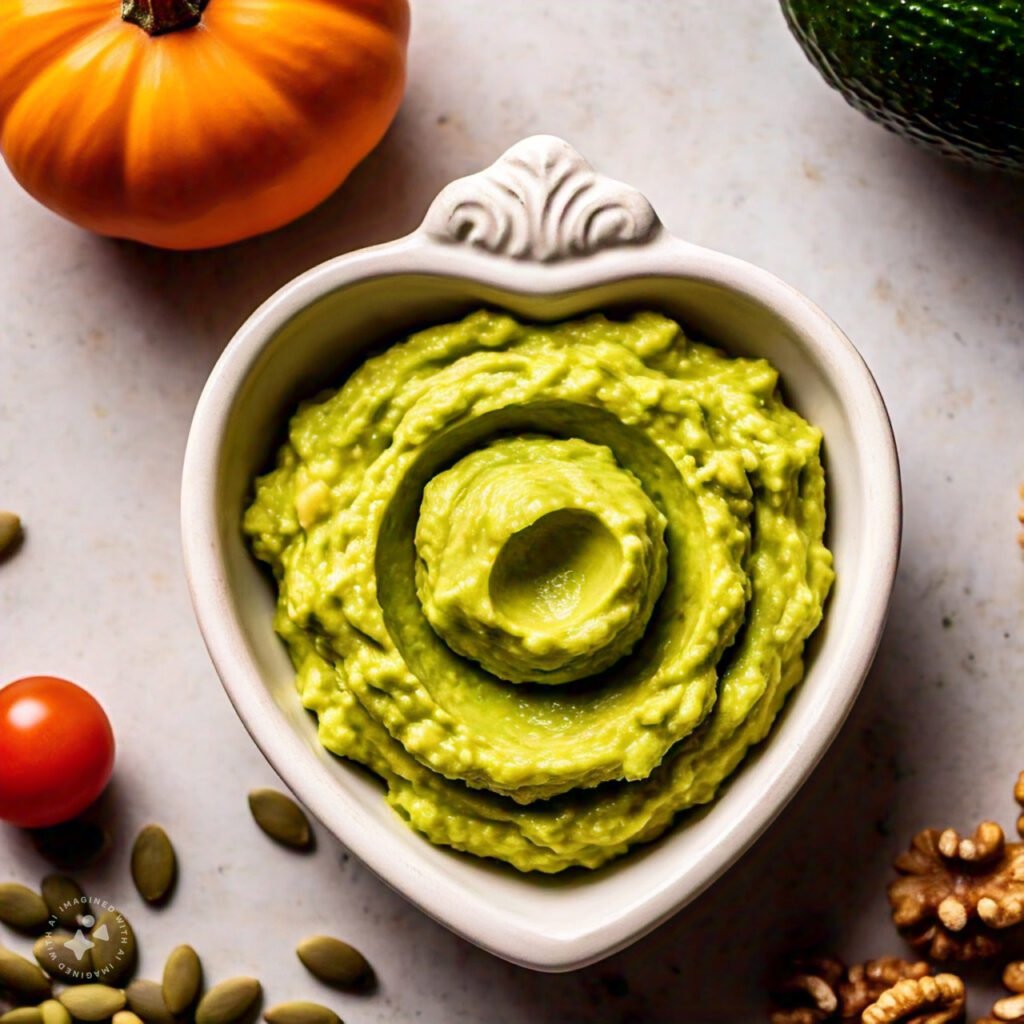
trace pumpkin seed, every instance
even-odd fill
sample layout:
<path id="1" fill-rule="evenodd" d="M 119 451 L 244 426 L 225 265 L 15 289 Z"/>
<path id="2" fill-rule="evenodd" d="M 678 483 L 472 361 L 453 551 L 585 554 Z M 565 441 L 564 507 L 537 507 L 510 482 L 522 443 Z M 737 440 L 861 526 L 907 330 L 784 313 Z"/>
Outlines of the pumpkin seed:
<path id="1" fill-rule="evenodd" d="M 7 949 L 0 947 L 0 987 L 5 988 L 21 999 L 38 1003 L 51 995 L 51 984 L 49 979 L 39 967 L 30 961 Z"/>
<path id="2" fill-rule="evenodd" d="M 131 856 L 131 872 L 133 880 L 141 896 L 149 903 L 158 903 L 168 895 L 174 883 L 177 871 L 177 863 L 174 849 L 166 833 L 160 826 L 151 824 L 142 829 L 135 841 Z"/>
<path id="3" fill-rule="evenodd" d="M 163 973 L 162 992 L 163 1000 L 169 1012 L 174 1015 L 181 1014 L 194 1003 L 200 990 L 202 979 L 202 967 L 198 956 L 192 946 L 182 945 L 172 951 L 166 962 Z"/>
<path id="4" fill-rule="evenodd" d="M 118 985 L 127 979 L 134 970 L 137 960 L 137 946 L 134 931 L 125 917 L 118 910 L 108 909 L 97 918 L 88 938 L 96 945 L 92 950 L 93 968 L 96 979 L 107 985 Z"/>
<path id="5" fill-rule="evenodd" d="M 114 1014 L 112 1020 L 112 1024 L 143 1024 L 142 1019 L 132 1011 L 128 1010 L 121 1010 Z"/>
<path id="6" fill-rule="evenodd" d="M 72 1019 L 70 1014 L 66 1008 L 56 999 L 49 999 L 40 1004 L 40 1008 L 42 1019 L 42 1024 L 72 1024 Z"/>
<path id="7" fill-rule="evenodd" d="M 269 1024 L 342 1024 L 338 1015 L 331 1009 L 322 1005 L 306 1001 L 294 1001 L 276 1005 L 264 1013 L 264 1020 Z"/>
<path id="8" fill-rule="evenodd" d="M 66 990 L 58 996 L 60 1002 L 77 1021 L 93 1022 L 107 1020 L 126 1006 L 126 996 L 122 990 L 103 984 L 93 983 Z"/>
<path id="9" fill-rule="evenodd" d="M 21 533 L 21 522 L 19 517 L 14 513 L 4 510 L 0 510 L 0 556 L 13 545 Z"/>
<path id="10" fill-rule="evenodd" d="M 57 867 L 65 870 L 82 868 L 94 863 L 109 846 L 109 835 L 102 826 L 94 822 L 76 819 L 62 824 L 33 831 L 32 838 L 40 854 Z"/>
<path id="11" fill-rule="evenodd" d="M 74 937 L 70 932 L 54 931 L 37 939 L 33 946 L 33 955 L 41 967 L 53 978 L 67 984 L 81 983 L 94 980 L 93 972 L 94 968 L 92 950 L 74 944 Z"/>
<path id="12" fill-rule="evenodd" d="M 276 790 L 265 788 L 251 791 L 248 797 L 249 809 L 258 826 L 270 837 L 281 844 L 297 850 L 305 850 L 310 847 L 312 836 L 309 822 L 304 812 L 291 798 Z"/>
<path id="13" fill-rule="evenodd" d="M 313 936 L 300 943 L 296 951 L 301 962 L 317 978 L 327 984 L 344 989 L 365 988 L 372 982 L 373 976 L 372 968 L 363 955 L 353 947 L 338 939 L 325 936 Z"/>
<path id="14" fill-rule="evenodd" d="M 245 977 L 237 977 L 217 984 L 202 996 L 195 1013 L 195 1024 L 230 1024 L 243 1018 L 252 1008 L 261 995 L 262 989 L 258 980 Z"/>
<path id="15" fill-rule="evenodd" d="M 129 984 L 126 990 L 126 995 L 129 1007 L 139 1017 L 148 1024 L 173 1024 L 173 1018 L 164 1002 L 161 986 L 154 981 L 143 979 L 136 979 Z"/>
<path id="16" fill-rule="evenodd" d="M 42 1013 L 38 1007 L 18 1007 L 0 1015 L 0 1024 L 42 1024 Z"/>
<path id="17" fill-rule="evenodd" d="M 0 884 L 0 922 L 12 928 L 25 932 L 36 933 L 43 929 L 49 919 L 49 910 L 44 900 L 38 893 L 19 883 L 8 882 Z"/>
<path id="18" fill-rule="evenodd" d="M 85 893 L 75 880 L 66 875 L 55 873 L 46 876 L 41 882 L 41 895 L 49 910 L 51 916 L 63 927 L 69 929 L 77 928 L 79 915 L 84 904 Z"/>

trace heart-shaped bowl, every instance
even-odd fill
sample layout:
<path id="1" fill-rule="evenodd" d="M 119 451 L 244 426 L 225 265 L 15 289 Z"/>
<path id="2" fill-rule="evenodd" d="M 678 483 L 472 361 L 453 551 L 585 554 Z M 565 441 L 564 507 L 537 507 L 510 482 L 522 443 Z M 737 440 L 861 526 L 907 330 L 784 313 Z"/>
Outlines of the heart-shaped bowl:
<path id="1" fill-rule="evenodd" d="M 490 168 L 445 187 L 416 231 L 393 242 L 343 255 L 303 274 L 266 301 L 239 330 L 221 356 L 200 398 L 190 433 L 183 473 L 182 522 L 186 570 L 199 625 L 228 695 L 253 738 L 285 782 L 332 833 L 382 879 L 441 923 L 492 953 L 536 970 L 561 971 L 589 964 L 631 943 L 693 899 L 744 852 L 797 791 L 833 740 L 857 696 L 880 640 L 897 566 L 901 523 L 899 472 L 893 435 L 882 399 L 866 365 L 845 335 L 803 295 L 760 268 L 677 239 L 664 230 L 648 201 L 634 189 L 598 175 L 567 143 L 548 135 L 520 141 Z M 243 543 L 240 522 L 256 474 L 268 468 L 296 403 L 341 380 L 369 350 L 419 327 L 449 321 L 479 307 L 504 309 L 529 320 L 554 321 L 592 312 L 641 307 L 660 310 L 733 354 L 766 357 L 779 369 L 789 403 L 823 431 L 828 482 L 828 539 L 838 576 L 822 625 L 808 649 L 806 676 L 764 744 L 754 751 L 709 808 L 683 816 L 665 836 L 594 872 L 574 870 L 555 877 L 527 874 L 432 845 L 408 828 L 385 802 L 382 786 L 365 771 L 326 752 L 318 742 L 315 720 L 299 703 L 292 666 L 272 627 L 274 589 Z"/>

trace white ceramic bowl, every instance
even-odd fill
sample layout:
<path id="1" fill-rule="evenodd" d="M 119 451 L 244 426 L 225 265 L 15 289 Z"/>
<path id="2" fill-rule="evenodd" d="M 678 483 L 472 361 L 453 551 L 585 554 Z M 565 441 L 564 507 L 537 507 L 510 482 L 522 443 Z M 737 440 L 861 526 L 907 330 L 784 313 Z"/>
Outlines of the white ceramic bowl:
<path id="1" fill-rule="evenodd" d="M 441 923 L 489 951 L 525 966 L 548 971 L 568 970 L 598 960 L 640 937 L 696 896 L 742 854 L 795 793 L 829 746 L 854 702 L 880 639 L 897 565 L 901 520 L 897 456 L 888 417 L 871 375 L 851 343 L 825 315 L 795 290 L 757 267 L 676 239 L 663 229 L 646 199 L 633 189 L 598 175 L 562 140 L 540 135 L 517 144 L 489 169 L 444 188 L 417 231 L 394 242 L 340 256 L 300 276 L 263 304 L 236 334 L 213 371 L 196 409 L 183 470 L 182 521 L 186 567 L 196 614 L 215 666 L 240 717 L 274 768 L 323 824 L 385 881 Z M 368 347 L 483 306 L 502 307 L 528 319 L 560 319 L 625 305 L 661 309 L 735 354 L 766 356 L 780 369 L 789 402 L 825 432 L 830 542 L 838 575 L 824 624 L 811 643 L 807 674 L 766 743 L 752 754 L 710 808 L 677 824 L 664 838 L 594 873 L 575 872 L 559 877 L 524 876 L 504 867 L 433 846 L 407 827 L 384 802 L 383 788 L 366 772 L 325 752 L 317 743 L 315 723 L 296 698 L 293 669 L 272 629 L 273 590 L 242 542 L 239 519 L 254 475 L 267 467 L 297 401 L 341 380 Z"/>

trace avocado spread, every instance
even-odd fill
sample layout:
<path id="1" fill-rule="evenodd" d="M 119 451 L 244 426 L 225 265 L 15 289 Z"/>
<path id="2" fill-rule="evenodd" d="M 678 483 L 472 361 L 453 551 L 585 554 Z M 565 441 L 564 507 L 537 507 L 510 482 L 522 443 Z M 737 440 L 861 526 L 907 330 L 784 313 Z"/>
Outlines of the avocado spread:
<path id="1" fill-rule="evenodd" d="M 384 779 L 392 807 L 431 841 L 535 871 L 596 866 L 663 832 L 680 810 L 708 802 L 753 745 L 764 739 L 787 694 L 802 679 L 804 643 L 820 622 L 834 572 L 824 541 L 825 489 L 820 433 L 781 401 L 776 370 L 767 361 L 735 358 L 688 338 L 674 321 L 647 311 L 617 321 L 598 315 L 555 325 L 526 325 L 500 313 L 476 312 L 461 322 L 426 329 L 359 365 L 340 389 L 299 407 L 274 470 L 258 479 L 243 525 L 256 556 L 271 565 L 280 590 L 274 626 L 289 648 L 303 704 L 317 714 L 323 746 L 362 763 Z"/>

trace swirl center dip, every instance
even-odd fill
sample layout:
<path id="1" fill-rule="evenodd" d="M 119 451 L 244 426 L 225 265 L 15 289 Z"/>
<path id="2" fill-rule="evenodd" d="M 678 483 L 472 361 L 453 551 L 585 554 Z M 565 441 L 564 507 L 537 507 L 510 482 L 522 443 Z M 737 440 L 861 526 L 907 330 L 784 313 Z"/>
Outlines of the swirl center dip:
<path id="1" fill-rule="evenodd" d="M 766 361 L 734 358 L 689 339 L 674 321 L 653 312 L 618 321 L 598 315 L 558 325 L 521 325 L 507 315 L 480 311 L 455 324 L 430 328 L 362 363 L 338 391 L 299 408 L 273 471 L 260 478 L 243 524 L 256 556 L 272 565 L 280 591 L 275 627 L 290 648 L 303 704 L 318 715 L 320 740 L 330 751 L 360 761 L 382 777 L 397 813 L 436 843 L 507 861 L 522 870 L 558 871 L 574 865 L 594 867 L 665 831 L 678 811 L 709 801 L 752 745 L 764 739 L 787 694 L 803 677 L 803 646 L 820 621 L 834 574 L 824 542 L 825 492 L 820 433 L 781 401 L 776 370 Z"/>
<path id="2" fill-rule="evenodd" d="M 429 482 L 424 492 L 416 534 L 418 595 L 429 624 L 452 650 L 477 662 L 496 677 L 513 682 L 561 683 L 594 675 L 630 651 L 642 635 L 665 582 L 667 557 L 663 537 L 665 520 L 633 475 L 619 466 L 611 450 L 577 439 L 557 440 L 550 437 L 510 437 L 469 454 Z"/>

